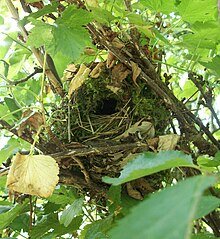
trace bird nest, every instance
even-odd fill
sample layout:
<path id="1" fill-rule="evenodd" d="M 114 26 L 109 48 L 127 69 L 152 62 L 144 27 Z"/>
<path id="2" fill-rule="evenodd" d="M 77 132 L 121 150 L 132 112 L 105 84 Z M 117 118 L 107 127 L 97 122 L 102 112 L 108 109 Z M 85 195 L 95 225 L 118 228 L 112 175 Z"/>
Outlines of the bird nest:
<path id="1" fill-rule="evenodd" d="M 53 116 L 54 120 L 53 125 L 53 132 L 65 143 L 75 141 L 83 143 L 87 141 L 95 140 L 113 140 L 119 137 L 136 123 L 146 121 L 151 122 L 155 129 L 157 135 L 161 135 L 164 131 L 167 125 L 169 113 L 163 105 L 162 101 L 147 87 L 145 83 L 137 79 L 134 80 L 134 74 L 121 63 L 116 63 L 110 67 L 108 63 L 93 63 L 88 66 L 83 65 L 77 67 L 74 65 L 70 65 L 67 70 L 66 77 L 66 81 L 69 88 L 69 97 L 65 99 L 54 109 Z"/>

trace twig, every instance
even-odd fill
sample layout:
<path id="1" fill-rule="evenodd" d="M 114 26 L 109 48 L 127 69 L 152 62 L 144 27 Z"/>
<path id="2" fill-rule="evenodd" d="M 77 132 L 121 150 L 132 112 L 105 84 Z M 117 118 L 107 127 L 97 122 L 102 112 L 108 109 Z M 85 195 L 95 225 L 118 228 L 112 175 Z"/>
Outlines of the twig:
<path id="1" fill-rule="evenodd" d="M 16 85 L 15 86 L 21 83 L 23 83 L 27 81 L 36 74 L 41 73 L 44 71 L 40 68 L 36 67 L 34 68 L 34 72 L 29 75 L 23 79 L 22 79 L 18 81 L 10 81 L 8 82 L 12 85 Z"/>
<path id="2" fill-rule="evenodd" d="M 201 85 L 201 82 L 202 78 L 199 82 L 198 76 L 194 73 L 190 72 L 188 75 L 189 79 L 193 82 L 201 93 L 203 97 L 205 100 L 206 105 L 209 109 L 211 113 L 215 119 L 219 127 L 220 127 L 220 121 L 213 107 L 212 108 L 212 103 L 210 98 L 208 97 L 207 96 L 203 89 Z"/>

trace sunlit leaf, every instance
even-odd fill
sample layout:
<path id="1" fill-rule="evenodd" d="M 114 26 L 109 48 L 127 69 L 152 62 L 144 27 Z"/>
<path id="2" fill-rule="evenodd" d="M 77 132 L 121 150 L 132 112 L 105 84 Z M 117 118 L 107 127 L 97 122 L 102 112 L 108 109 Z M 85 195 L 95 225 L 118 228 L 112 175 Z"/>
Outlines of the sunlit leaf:
<path id="1" fill-rule="evenodd" d="M 19 151 L 20 144 L 18 140 L 14 138 L 10 138 L 7 143 L 0 151 L 0 164 L 6 160 L 11 156 L 13 156 L 14 153 L 17 153 L 18 149 Z"/>
<path id="2" fill-rule="evenodd" d="M 7 183 L 7 187 L 11 190 L 22 193 L 44 197 L 48 197 L 52 194 L 55 187 L 58 182 L 58 176 L 59 170 L 58 166 L 56 162 L 52 157 L 43 155 L 36 155 L 32 156 L 28 155 L 22 155 L 18 152 L 13 158 L 11 167 L 8 174 Z"/>
<path id="3" fill-rule="evenodd" d="M 208 5 L 206 0 L 182 0 L 180 4 L 178 6 L 178 11 L 181 16 L 183 19 L 184 20 L 189 22 L 202 21 L 207 21 L 216 19 L 217 7 L 216 0 L 209 0 Z"/>

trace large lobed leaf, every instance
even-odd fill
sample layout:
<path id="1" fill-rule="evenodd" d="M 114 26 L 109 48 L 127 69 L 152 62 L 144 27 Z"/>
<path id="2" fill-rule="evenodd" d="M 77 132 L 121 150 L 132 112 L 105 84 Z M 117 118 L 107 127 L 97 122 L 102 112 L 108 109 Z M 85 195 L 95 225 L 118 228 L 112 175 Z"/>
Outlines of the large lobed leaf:
<path id="1" fill-rule="evenodd" d="M 178 7 L 179 14 L 180 14 L 183 19 L 184 20 L 191 23 L 198 21 L 202 21 L 215 20 L 217 15 L 217 5 L 216 0 L 212 0 L 206 1 L 208 0 L 182 0 Z"/>
<path id="2" fill-rule="evenodd" d="M 156 193 L 152 195 L 146 200 L 131 209 L 131 213 L 127 216 L 119 221 L 117 226 L 110 231 L 110 239 L 117 239 L 125 238 L 129 239 L 141 239 L 145 238 L 156 239 L 189 239 L 190 237 L 192 226 L 192 220 L 196 218 L 196 213 L 202 193 L 205 189 L 215 183 L 215 178 L 213 177 L 200 175 L 190 178 L 164 190 Z"/>
<path id="3" fill-rule="evenodd" d="M 62 16 L 55 21 L 53 25 L 48 24 L 34 19 L 30 19 L 35 26 L 31 31 L 27 42 L 30 46 L 35 47 L 45 46 L 46 51 L 53 56 L 54 56 L 59 52 L 73 60 L 78 58 L 83 51 L 85 47 L 90 44 L 90 38 L 88 33 L 84 26 L 93 19 L 92 15 L 88 12 L 84 10 L 80 9 L 76 9 L 72 4 L 63 12 Z"/>
<path id="4" fill-rule="evenodd" d="M 190 155 L 187 155 L 179 151 L 162 151 L 158 153 L 147 152 L 139 155 L 134 159 L 127 164 L 121 172 L 121 174 L 119 178 L 117 178 L 103 177 L 103 181 L 114 185 L 118 185 L 129 181 L 149 175 L 160 171 L 174 167 L 182 166 L 187 167 L 196 167 L 193 163 Z"/>

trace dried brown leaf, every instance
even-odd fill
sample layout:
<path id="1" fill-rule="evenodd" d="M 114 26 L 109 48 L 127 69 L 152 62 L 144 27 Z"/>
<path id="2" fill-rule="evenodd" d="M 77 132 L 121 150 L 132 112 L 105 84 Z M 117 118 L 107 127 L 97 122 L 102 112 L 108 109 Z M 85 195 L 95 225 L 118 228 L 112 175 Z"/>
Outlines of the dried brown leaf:
<path id="1" fill-rule="evenodd" d="M 159 136 L 158 150 L 174 150 L 180 138 L 180 136 L 176 134 L 168 134 L 170 135 L 165 135 Z"/>
<path id="2" fill-rule="evenodd" d="M 132 72 L 132 79 L 135 84 L 136 85 L 137 85 L 136 81 L 141 72 L 141 68 L 138 66 L 138 64 L 132 61 L 131 60 Z"/>
<path id="3" fill-rule="evenodd" d="M 135 199 L 139 200 L 143 200 L 143 197 L 139 191 L 133 187 L 131 183 L 127 183 L 126 186 L 127 192 L 129 196 Z"/>
<path id="4" fill-rule="evenodd" d="M 120 40 L 116 37 L 112 40 L 112 45 L 119 49 L 123 49 L 121 48 L 125 47 L 125 44 Z"/>
<path id="5" fill-rule="evenodd" d="M 92 78 L 98 78 L 100 75 L 104 66 L 104 63 L 103 62 L 99 62 L 93 70 L 91 71 L 90 76 Z"/>
<path id="6" fill-rule="evenodd" d="M 140 120 L 133 125 L 121 135 L 120 135 L 115 139 L 119 139 L 128 137 L 128 136 L 133 134 L 137 134 L 138 138 L 140 139 L 153 138 L 155 134 L 155 129 L 152 123 L 148 121 L 144 121 Z"/>
<path id="7" fill-rule="evenodd" d="M 40 127 L 44 124 L 44 120 L 42 114 L 39 112 L 35 112 L 29 109 L 29 110 L 24 111 L 22 114 L 22 118 L 23 120 L 19 126 L 17 132 L 18 132 L 18 136 L 21 136 L 26 128 L 29 128 L 31 131 L 36 132 L 37 132 Z"/>
<path id="8" fill-rule="evenodd" d="M 85 54 L 91 56 L 96 54 L 96 51 L 94 49 L 90 48 L 86 48 L 84 51 Z"/>
<path id="9" fill-rule="evenodd" d="M 80 68 L 74 78 L 71 80 L 68 93 L 68 97 L 71 98 L 72 95 L 75 90 L 76 90 L 84 83 L 88 76 L 91 70 L 88 68 L 83 64 L 81 64 Z"/>
<path id="10" fill-rule="evenodd" d="M 109 69 L 113 67 L 115 63 L 116 59 L 115 55 L 111 52 L 109 52 L 107 58 L 106 65 L 108 69 L 109 67 Z"/>
<path id="11" fill-rule="evenodd" d="M 7 177 L 7 182 L 6 184 L 9 189 L 16 192 L 44 197 L 48 197 L 52 194 L 55 187 L 58 182 L 59 167 L 56 162 L 52 157 L 43 155 L 22 155 L 18 153 L 13 157 L 12 164 Z"/>
<path id="12" fill-rule="evenodd" d="M 113 67 L 112 72 L 112 81 L 115 82 L 121 83 L 130 73 L 130 71 L 124 64 L 120 63 L 119 63 Z"/>
<path id="13" fill-rule="evenodd" d="M 77 70 L 77 66 L 76 68 L 75 64 L 69 64 L 67 67 L 67 69 L 65 71 L 64 79 L 67 79 L 68 80 L 73 78 L 74 74 Z"/>

